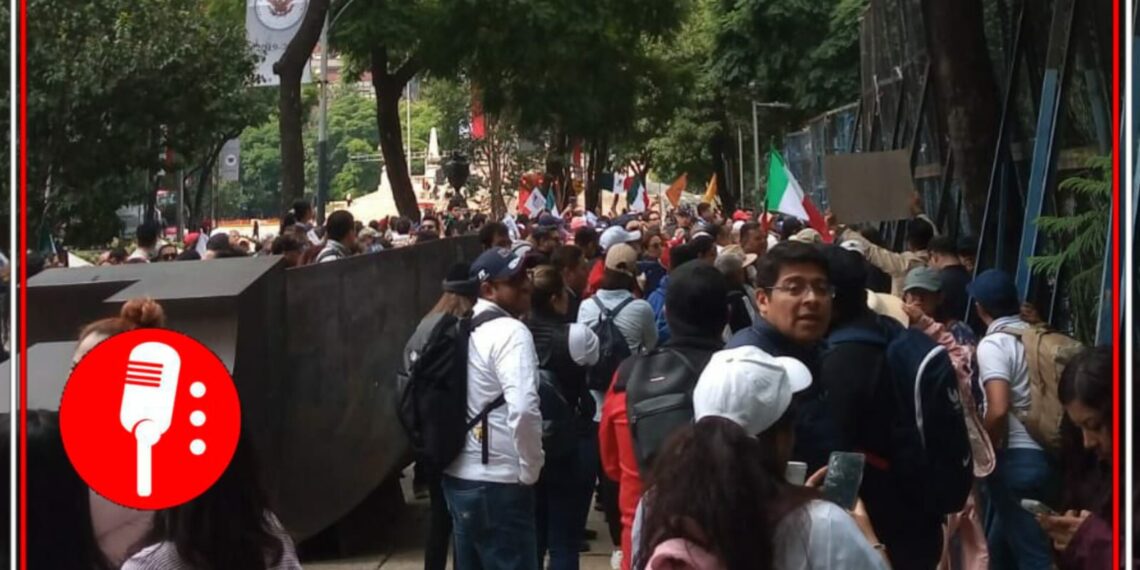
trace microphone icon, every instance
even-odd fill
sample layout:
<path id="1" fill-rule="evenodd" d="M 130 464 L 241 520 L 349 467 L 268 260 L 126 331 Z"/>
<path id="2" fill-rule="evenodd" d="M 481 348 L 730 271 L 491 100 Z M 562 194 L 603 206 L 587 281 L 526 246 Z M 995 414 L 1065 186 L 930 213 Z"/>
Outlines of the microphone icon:
<path id="1" fill-rule="evenodd" d="M 181 363 L 179 353 L 169 345 L 158 342 L 144 342 L 132 349 L 126 369 L 123 396 L 120 409 L 120 422 L 123 428 L 134 435 L 136 442 L 137 467 L 136 476 L 136 490 L 139 497 L 149 497 L 152 492 L 152 449 L 171 425 Z"/>

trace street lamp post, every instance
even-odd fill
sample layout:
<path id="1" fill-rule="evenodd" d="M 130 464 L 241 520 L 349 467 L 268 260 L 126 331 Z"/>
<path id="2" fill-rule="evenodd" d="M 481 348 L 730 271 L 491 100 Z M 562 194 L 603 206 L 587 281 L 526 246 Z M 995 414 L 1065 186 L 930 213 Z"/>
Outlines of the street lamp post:
<path id="1" fill-rule="evenodd" d="M 328 58 L 330 21 L 327 14 L 326 15 L 320 38 L 321 53 L 319 103 L 318 143 L 317 148 L 318 155 L 317 196 L 317 224 L 323 224 L 325 220 L 325 205 L 328 191 L 327 110 Z"/>
<path id="2" fill-rule="evenodd" d="M 318 136 L 318 169 L 317 192 L 317 224 L 323 224 L 325 219 L 325 205 L 328 194 L 329 179 L 327 118 L 328 106 L 328 95 L 327 91 L 328 81 L 329 32 L 346 10 L 355 0 L 350 0 L 331 18 L 326 14 L 320 38 L 321 59 L 320 74 Z"/>
<path id="3" fill-rule="evenodd" d="M 791 105 L 786 103 L 778 102 L 758 102 L 752 98 L 753 137 L 754 159 L 754 180 L 758 202 L 760 194 L 760 157 L 758 127 L 758 116 L 757 109 L 762 107 L 767 108 L 790 109 Z"/>

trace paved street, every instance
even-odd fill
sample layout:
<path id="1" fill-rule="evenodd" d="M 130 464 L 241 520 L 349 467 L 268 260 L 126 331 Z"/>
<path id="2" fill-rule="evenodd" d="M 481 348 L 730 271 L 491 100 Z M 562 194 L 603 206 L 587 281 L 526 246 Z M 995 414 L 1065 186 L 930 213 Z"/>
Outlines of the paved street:
<path id="1" fill-rule="evenodd" d="M 411 474 L 410 469 L 401 481 L 408 504 L 403 519 L 399 525 L 401 536 L 394 537 L 393 542 L 400 546 L 375 554 L 347 559 L 319 561 L 307 561 L 303 565 L 306 570 L 421 570 L 423 566 L 423 541 L 429 512 L 427 500 L 414 500 L 411 488 Z M 610 570 L 609 562 L 612 550 L 601 513 L 591 510 L 589 527 L 597 531 L 602 539 L 591 542 L 591 551 L 582 555 L 581 562 L 581 570 Z"/>

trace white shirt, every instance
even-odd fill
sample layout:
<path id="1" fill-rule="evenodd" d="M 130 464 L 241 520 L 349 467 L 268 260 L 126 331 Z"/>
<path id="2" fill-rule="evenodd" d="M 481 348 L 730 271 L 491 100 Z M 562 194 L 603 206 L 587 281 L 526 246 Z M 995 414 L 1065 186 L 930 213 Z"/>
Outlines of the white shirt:
<path id="1" fill-rule="evenodd" d="M 775 548 L 773 567 L 785 570 L 884 570 L 888 568 L 881 554 L 874 549 L 860 530 L 851 515 L 833 503 L 821 500 L 813 500 L 785 516 L 777 526 L 773 540 Z M 636 561 L 640 542 L 641 526 L 644 520 L 645 499 L 639 501 L 632 528 L 632 547 L 631 555 Z"/>
<path id="2" fill-rule="evenodd" d="M 542 446 L 542 421 L 539 404 L 537 355 L 532 335 L 521 321 L 507 316 L 487 322 L 472 332 L 469 341 L 467 418 L 474 418 L 492 401 L 503 395 L 506 403 L 488 413 L 489 461 L 485 466 L 482 462 L 482 442 L 476 438 L 477 428 L 470 431 L 463 451 L 444 473 L 463 480 L 530 485 L 536 482 L 544 462 Z M 499 307 L 481 298 L 474 307 L 474 316 L 489 310 L 502 311 Z"/>
<path id="3" fill-rule="evenodd" d="M 993 381 L 1003 381 L 1010 385 L 1010 412 L 1008 416 L 1008 433 L 1007 448 L 1015 449 L 1041 449 L 1040 445 L 1033 440 L 1014 412 L 1027 412 L 1031 402 L 1029 376 L 1024 347 L 1018 339 L 1010 334 L 994 332 L 1003 327 L 1019 329 L 1029 326 L 1017 316 L 1010 316 L 994 320 L 987 329 L 987 333 L 979 342 L 976 354 L 980 378 L 984 385 Z"/>
<path id="4" fill-rule="evenodd" d="M 599 342 L 596 334 L 585 325 L 571 322 L 568 333 L 568 350 L 573 361 L 580 366 L 591 366 L 597 363 L 599 356 Z"/>
<path id="5" fill-rule="evenodd" d="M 820 500 L 812 500 L 804 506 L 786 515 L 777 526 L 773 542 L 775 547 L 774 567 L 783 570 L 884 570 L 888 567 L 882 555 L 874 549 L 860 530 L 851 515 L 835 504 Z"/>
<path id="6" fill-rule="evenodd" d="M 181 559 L 173 542 L 162 542 L 144 548 L 129 559 L 122 565 L 121 570 L 181 570 L 191 567 Z M 275 515 L 266 512 L 274 534 L 282 541 L 282 553 L 277 563 L 268 570 L 298 570 L 302 568 L 296 555 L 294 543 Z"/>

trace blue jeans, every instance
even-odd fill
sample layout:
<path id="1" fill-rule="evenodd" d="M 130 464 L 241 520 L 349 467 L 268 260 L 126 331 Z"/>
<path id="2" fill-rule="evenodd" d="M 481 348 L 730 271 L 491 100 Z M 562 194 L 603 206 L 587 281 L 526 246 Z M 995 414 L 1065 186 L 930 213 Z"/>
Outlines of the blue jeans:
<path id="1" fill-rule="evenodd" d="M 579 548 L 582 542 L 593 484 L 583 482 L 581 460 L 576 449 L 564 457 L 548 457 L 538 482 L 535 487 L 537 504 L 536 515 L 537 539 L 538 544 L 537 559 L 541 569 L 544 556 L 548 549 L 550 558 L 549 570 L 579 570 Z"/>
<path id="2" fill-rule="evenodd" d="M 996 467 L 983 486 L 987 500 L 985 523 L 991 566 L 994 570 L 1034 570 L 1051 568 L 1053 563 L 1051 542 L 1033 516 L 1020 506 L 1020 501 L 1026 498 L 1048 503 L 1054 498 L 1055 476 L 1047 455 L 1042 451 L 1034 449 L 1005 449 L 996 451 Z"/>
<path id="3" fill-rule="evenodd" d="M 453 529 L 456 570 L 538 570 L 536 563 L 535 500 L 533 488 L 519 484 L 509 484 L 464 480 L 444 475 L 442 484 L 454 525 Z"/>

